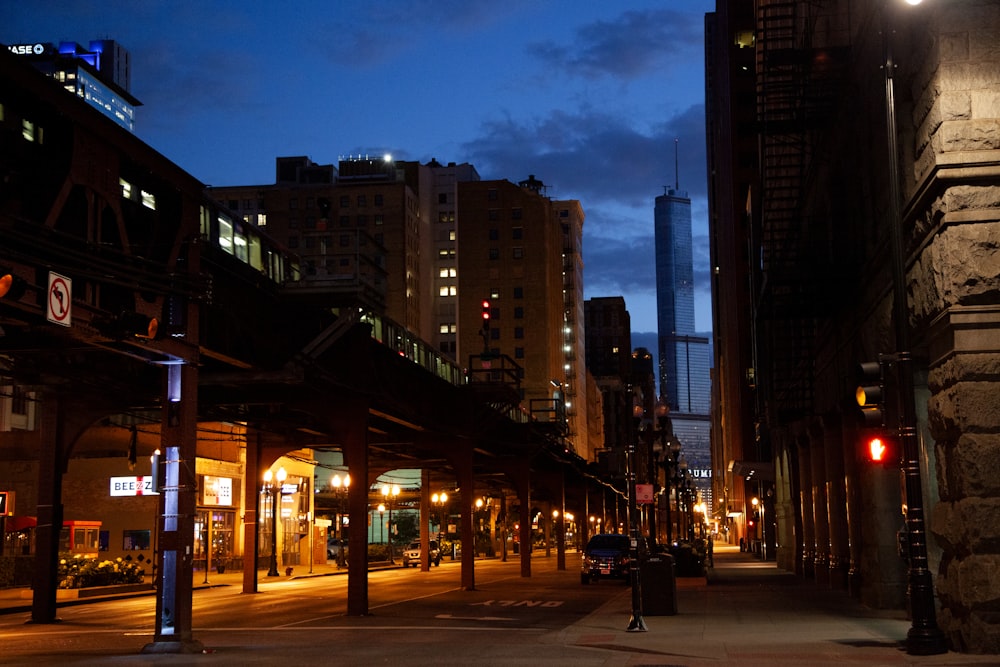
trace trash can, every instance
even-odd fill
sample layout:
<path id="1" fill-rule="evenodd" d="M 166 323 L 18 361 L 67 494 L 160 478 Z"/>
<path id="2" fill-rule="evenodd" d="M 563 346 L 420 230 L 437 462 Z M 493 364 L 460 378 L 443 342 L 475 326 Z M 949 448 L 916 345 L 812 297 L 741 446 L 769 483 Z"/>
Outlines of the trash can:
<path id="1" fill-rule="evenodd" d="M 656 554 L 641 562 L 639 570 L 641 585 L 642 615 L 677 615 L 675 562 L 673 556 L 669 554 Z"/>

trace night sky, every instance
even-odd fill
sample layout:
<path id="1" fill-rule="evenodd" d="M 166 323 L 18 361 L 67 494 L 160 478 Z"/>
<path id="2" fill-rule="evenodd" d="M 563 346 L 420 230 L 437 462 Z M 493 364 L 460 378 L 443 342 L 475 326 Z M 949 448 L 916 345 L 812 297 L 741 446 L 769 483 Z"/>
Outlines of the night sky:
<path id="1" fill-rule="evenodd" d="M 0 42 L 7 44 L 115 39 L 132 55 L 132 93 L 143 103 L 136 115 L 137 136 L 207 185 L 273 184 L 276 156 L 306 155 L 319 164 L 336 163 L 341 156 L 392 154 L 396 159 L 473 163 L 483 179 L 521 180 L 532 174 L 544 182 L 552 199 L 579 199 L 584 209 L 585 297 L 624 296 L 635 333 L 656 331 L 653 232 L 653 200 L 676 181 L 692 198 L 697 330 L 710 331 L 704 111 L 704 14 L 715 9 L 713 0 L 530 1 L 422 0 L 264 2 L 257 0 L 203 2 L 154 0 L 0 2 Z M 679 149 L 679 169 L 675 170 L 675 138 Z"/>

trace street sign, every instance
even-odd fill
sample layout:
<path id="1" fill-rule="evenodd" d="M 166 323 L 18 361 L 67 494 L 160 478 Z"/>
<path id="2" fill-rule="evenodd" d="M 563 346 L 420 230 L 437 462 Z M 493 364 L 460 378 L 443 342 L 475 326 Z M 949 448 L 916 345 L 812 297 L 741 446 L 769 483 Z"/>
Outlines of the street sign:
<path id="1" fill-rule="evenodd" d="M 654 488 L 652 484 L 636 484 L 636 500 L 637 504 L 652 504 L 654 501 Z"/>
<path id="2" fill-rule="evenodd" d="M 63 326 L 70 327 L 71 321 L 72 279 L 50 272 L 49 277 L 46 304 L 46 316 L 48 321 Z"/>

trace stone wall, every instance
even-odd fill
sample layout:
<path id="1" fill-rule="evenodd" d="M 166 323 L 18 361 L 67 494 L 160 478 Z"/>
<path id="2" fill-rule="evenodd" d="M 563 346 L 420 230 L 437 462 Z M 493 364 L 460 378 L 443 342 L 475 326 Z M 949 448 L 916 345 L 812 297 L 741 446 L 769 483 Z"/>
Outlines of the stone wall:
<path id="1" fill-rule="evenodd" d="M 912 35 L 911 53 L 921 55 L 921 63 L 909 79 L 913 101 L 913 158 L 908 209 L 914 235 L 910 250 L 914 259 L 908 274 L 911 317 L 926 344 L 929 367 L 928 425 L 936 456 L 939 499 L 931 499 L 929 527 L 943 553 L 935 583 L 941 607 L 938 622 L 955 650 L 1000 654 L 1000 475 L 1000 299 L 1000 17 L 1000 4 L 990 0 L 958 0 L 926 7 Z"/>

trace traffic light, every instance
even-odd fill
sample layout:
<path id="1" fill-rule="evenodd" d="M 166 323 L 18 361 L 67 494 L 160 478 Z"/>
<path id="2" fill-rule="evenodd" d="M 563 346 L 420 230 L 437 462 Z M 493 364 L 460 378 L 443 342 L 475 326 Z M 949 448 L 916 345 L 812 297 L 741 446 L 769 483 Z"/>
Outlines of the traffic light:
<path id="1" fill-rule="evenodd" d="M 870 463 L 881 465 L 896 465 L 900 463 L 900 457 L 897 440 L 880 433 L 866 435 L 863 441 L 864 447 L 864 456 Z"/>
<path id="2" fill-rule="evenodd" d="M 8 267 L 0 267 L 0 299 L 6 299 L 12 301 L 18 301 L 25 292 L 27 285 L 25 281 L 16 275 Z"/>
<path id="3" fill-rule="evenodd" d="M 159 322 L 156 318 L 132 311 L 123 311 L 115 317 L 94 319 L 94 327 L 107 336 L 119 340 L 131 337 L 151 340 L 159 337 Z"/>
<path id="4" fill-rule="evenodd" d="M 491 307 L 490 301 L 484 299 L 481 304 L 482 310 L 482 331 L 486 332 L 490 329 Z"/>
<path id="5" fill-rule="evenodd" d="M 857 403 L 861 409 L 862 422 L 864 426 L 874 428 L 885 428 L 885 390 L 883 365 L 881 361 L 862 362 L 859 366 L 859 383 L 855 394 Z"/>

